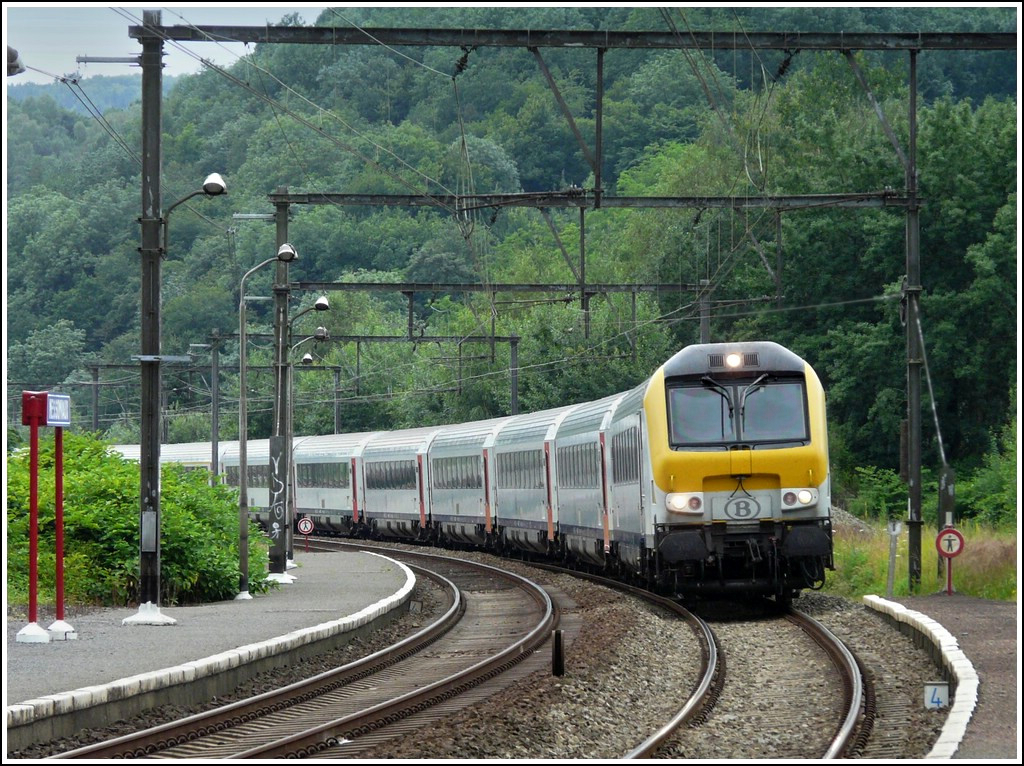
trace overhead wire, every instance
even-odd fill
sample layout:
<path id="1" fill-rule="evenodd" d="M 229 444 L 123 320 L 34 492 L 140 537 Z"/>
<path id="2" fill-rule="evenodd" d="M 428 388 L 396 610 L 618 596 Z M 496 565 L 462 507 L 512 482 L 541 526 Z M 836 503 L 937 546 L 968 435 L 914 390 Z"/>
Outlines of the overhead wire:
<path id="1" fill-rule="evenodd" d="M 269 103 L 276 109 L 281 109 L 282 112 L 287 114 L 295 119 L 297 119 L 301 122 L 303 122 L 303 119 L 299 117 L 296 113 L 286 107 L 285 107 L 275 100 L 263 94 L 263 98 Z M 706 81 L 697 69 L 695 65 L 691 61 L 691 67 L 693 67 L 695 75 L 699 78 L 702 84 L 705 89 L 705 91 L 709 96 L 712 101 L 713 106 L 715 106 L 716 110 L 724 121 L 724 117 L 718 109 L 713 100 L 710 89 L 708 86 Z M 208 62 L 204 59 L 200 59 L 206 66 L 220 72 L 221 74 L 229 77 L 229 79 L 233 79 L 240 84 L 246 87 L 246 84 L 242 83 L 235 78 L 234 78 L 229 74 L 215 65 L 210 62 Z M 385 171 L 376 163 L 374 161 L 367 158 L 356 152 L 357 156 L 360 156 L 360 158 L 368 162 L 389 175 L 396 180 L 401 181 L 399 182 L 405 183 L 403 179 L 401 179 L 396 176 L 392 175 L 386 171 Z M 277 82 L 282 84 L 284 87 L 288 88 L 289 91 L 294 93 L 294 90 L 293 90 L 271 74 L 261 67 L 256 66 L 257 70 L 265 73 L 274 78 Z M 307 122 L 303 123 L 320 133 L 324 135 L 323 131 L 317 129 L 316 127 Z M 430 67 L 421 64 L 424 68 L 434 72 L 438 74 L 444 74 Z M 463 145 L 465 145 L 465 131 L 464 126 L 459 127 L 463 133 Z M 316 107 L 321 110 L 321 112 L 325 111 L 329 114 L 336 117 L 330 110 L 324 110 L 320 107 Z M 335 141 L 340 146 L 342 146 L 342 148 L 346 148 L 350 151 L 356 151 L 349 147 L 345 147 L 341 144 L 339 142 Z M 458 215 L 458 211 L 451 211 L 455 212 L 457 220 L 463 220 Z M 428 175 L 423 177 L 426 178 L 430 181 L 437 183 L 434 179 L 430 179 Z M 722 87 L 716 82 L 716 86 L 720 92 Z M 304 99 L 307 103 L 313 104 L 307 99 L 306 99 L 300 95 L 300 97 Z M 348 124 L 338 118 L 346 127 L 352 127 L 346 125 Z M 250 88 L 250 91 L 259 95 L 258 92 Z M 409 59 L 411 62 L 415 60 L 408 57 L 404 57 Z M 383 147 L 379 147 L 379 145 L 373 144 L 379 148 L 385 149 Z M 394 51 L 400 55 L 404 55 L 397 51 Z M 461 119 L 461 107 L 459 111 Z M 736 248 L 733 248 L 733 254 L 736 250 Z M 456 85 L 456 96 L 458 92 Z M 277 112 L 275 110 L 275 116 L 277 116 Z M 721 266 L 718 270 L 721 271 Z M 330 135 L 326 137 L 331 138 Z M 728 269 L 731 270 L 732 266 Z M 676 31 L 677 35 L 679 33 Z M 388 45 L 384 47 L 389 47 Z M 564 361 L 563 359 L 559 361 Z M 315 104 L 312 106 L 316 106 Z M 684 19 L 685 22 L 685 16 Z"/>
<path id="2" fill-rule="evenodd" d="M 138 154 L 117 131 L 110 123 L 99 108 L 85 90 L 77 76 L 59 76 L 41 72 L 54 77 L 60 83 L 65 85 L 69 91 L 79 102 L 88 114 L 114 142 L 125 155 L 141 168 L 142 160 Z M 219 225 L 192 205 L 187 204 L 184 206 L 209 225 L 219 228 Z M 166 193 L 166 185 L 162 183 L 162 189 Z"/>
<path id="3" fill-rule="evenodd" d="M 272 107 L 276 108 L 341 148 L 357 157 L 418 195 L 434 201 L 436 205 L 454 213 L 450 207 L 444 204 L 428 191 L 391 172 L 355 148 L 343 143 L 336 137 L 331 135 L 279 101 L 256 89 L 211 61 L 196 54 L 176 41 L 164 36 L 163 41 L 198 61 L 205 67 L 212 70 L 255 95 Z M 452 196 L 456 196 L 438 180 L 429 176 L 407 162 L 389 148 L 378 143 L 345 120 L 338 114 L 315 103 L 249 57 L 247 63 L 249 67 L 271 78 L 289 93 L 315 109 L 321 116 L 326 115 L 378 150 L 394 158 L 397 162 L 429 184 L 433 184 Z M 186 25 L 201 33 L 211 41 L 220 42 L 182 17 Z M 126 17 L 142 22 L 125 11 Z M 222 38 L 225 42 L 231 42 L 229 38 Z M 154 33 L 159 34 L 159 29 L 153 29 Z"/>
<path id="4" fill-rule="evenodd" d="M 763 106 L 753 128 L 753 132 L 757 140 L 758 150 L 758 157 L 762 177 L 760 185 L 750 177 L 749 168 L 746 161 L 746 147 L 749 143 L 749 138 L 744 147 L 744 165 L 750 184 L 763 192 L 767 186 L 767 175 L 763 168 L 760 146 L 761 128 L 770 106 L 775 87 L 782 75 L 789 66 L 789 62 L 795 54 L 787 51 L 787 57 L 780 68 L 778 76 L 772 77 Z M 751 54 L 751 67 L 756 58 L 762 74 L 762 80 L 767 79 L 767 71 L 764 63 L 750 39 L 739 16 L 734 9 L 733 14 L 734 18 L 750 48 Z M 755 103 L 761 100 L 761 93 L 757 92 Z M 751 73 L 751 87 L 753 88 L 754 77 Z"/>
<path id="5" fill-rule="evenodd" d="M 413 64 L 433 73 L 451 80 L 460 134 L 460 184 L 457 197 L 475 195 L 476 189 L 473 174 L 473 167 L 468 144 L 460 92 L 456 78 L 465 68 L 470 51 L 464 48 L 464 54 L 457 63 L 453 74 L 444 73 L 384 43 L 368 31 L 334 8 L 329 8 L 330 13 L 365 35 L 376 44 Z M 478 219 L 479 206 L 465 207 L 459 205 L 460 212 L 455 217 L 471 255 L 475 261 L 474 265 L 481 277 L 483 284 L 489 284 L 490 280 L 484 257 L 486 252 L 481 252 L 473 237 Z M 480 323 L 477 328 L 482 327 L 484 321 L 476 313 L 472 299 L 466 303 Z M 463 168 L 468 181 L 464 189 L 461 182 Z M 490 303 L 492 317 L 496 315 L 493 296 Z M 484 249 L 487 245 L 486 235 L 483 239 Z"/>
<path id="6" fill-rule="evenodd" d="M 722 316 L 726 318 L 740 318 L 767 314 L 780 313 L 890 301 L 899 297 L 891 295 L 882 295 L 865 298 L 826 302 L 799 306 L 762 308 L 755 311 L 737 312 Z M 586 361 L 592 361 L 595 357 L 589 350 L 517 368 L 519 374 L 544 371 Z M 596 345 L 600 347 L 628 338 L 630 333 L 637 332 L 647 326 L 671 321 L 677 323 L 683 319 L 669 320 L 673 315 L 679 313 L 679 309 L 668 312 L 639 323 L 636 330 L 627 330 L 599 341 Z M 439 384 L 435 386 L 413 389 L 405 389 L 387 394 L 383 399 L 436 394 L 448 384 Z M 508 370 L 498 370 L 463 376 L 463 383 L 508 375 Z M 349 397 L 343 401 L 351 402 L 380 400 L 381 394 L 368 394 L 361 397 Z M 389 366 L 380 372 L 394 379 L 395 373 L 402 371 L 400 367 Z M 364 382 L 373 376 L 372 371 L 369 375 L 364 368 L 359 379 Z M 355 378 L 351 378 L 343 383 L 352 383 Z M 697 321 L 697 317 L 690 316 L 690 321 Z"/>
<path id="7" fill-rule="evenodd" d="M 864 298 L 785 307 L 771 307 L 750 311 L 720 315 L 724 318 L 739 318 L 769 314 L 803 311 L 898 300 L 899 296 L 894 293 Z M 370 394 L 328 400 L 350 403 L 380 401 L 403 397 L 429 395 L 451 390 L 447 383 L 434 386 L 397 391 L 391 391 L 387 394 Z M 594 361 L 594 355 L 587 351 L 516 368 L 519 375 L 544 371 L 586 361 Z M 397 366 L 383 359 L 381 366 L 368 371 L 363 366 L 358 375 L 339 381 L 339 386 L 350 385 L 357 381 L 365 382 L 376 375 L 387 376 L 392 379 L 405 368 L 413 367 L 412 361 Z M 647 326 L 667 323 L 677 323 L 683 319 L 670 319 L 675 314 L 680 313 L 681 309 L 676 309 L 638 323 L 635 328 L 612 335 L 597 343 L 598 347 L 623 339 Z M 498 370 L 463 376 L 462 382 L 467 383 L 506 375 L 508 370 Z M 258 402 L 273 402 L 274 397 L 248 395 L 246 402 L 257 406 L 249 414 L 271 411 L 269 407 L 259 408 Z M 329 401 L 313 399 L 312 403 L 323 404 Z M 237 402 L 237 398 L 228 398 L 222 401 Z M 690 321 L 696 321 L 697 317 L 690 316 Z M 424 344 L 430 341 L 426 338 Z M 610 359 L 617 357 L 604 357 Z"/>
<path id="8" fill-rule="evenodd" d="M 702 86 L 712 109 L 723 125 L 737 150 L 743 166 L 743 172 L 751 186 L 763 193 L 767 182 L 763 172 L 760 185 L 751 177 L 748 161 L 749 139 L 741 144 L 736 136 L 734 127 L 725 115 L 711 92 L 711 88 L 688 52 L 683 48 L 683 53 L 692 71 Z M 710 292 L 725 279 L 735 266 L 738 254 L 747 250 L 732 242 L 727 257 L 723 262 L 720 257 L 717 267 L 712 271 L 709 251 L 705 255 L 705 271 L 708 282 L 707 292 Z M 768 213 L 762 210 L 754 219 L 752 224 L 749 218 L 745 218 L 743 225 L 745 235 L 738 241 L 743 242 L 747 236 L 754 240 L 754 230 Z M 722 86 L 718 79 L 717 70 L 701 53 L 700 60 L 705 62 L 716 90 L 724 100 Z M 667 9 L 660 9 L 660 13 L 674 36 L 682 42 L 682 34 Z M 694 33 L 682 9 L 676 9 L 691 39 L 696 42 Z M 728 195 L 733 194 L 739 182 L 739 178 L 734 178 Z M 757 123 L 759 136 L 759 127 L 767 112 L 767 102 Z M 720 224 L 724 213 L 720 210 L 713 216 Z M 740 25 L 741 31 L 749 45 L 749 37 Z M 734 228 L 730 222 L 730 232 Z M 751 44 L 751 50 L 757 55 Z M 710 227 L 712 220 L 706 223 Z"/>

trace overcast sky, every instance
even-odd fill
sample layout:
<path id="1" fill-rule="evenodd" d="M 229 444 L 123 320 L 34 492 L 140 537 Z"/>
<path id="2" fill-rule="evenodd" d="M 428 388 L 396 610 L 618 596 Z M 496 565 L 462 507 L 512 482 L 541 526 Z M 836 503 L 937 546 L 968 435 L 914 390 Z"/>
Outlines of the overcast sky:
<path id="1" fill-rule="evenodd" d="M 78 72 L 84 76 L 140 74 L 140 67 L 124 63 L 76 63 L 76 57 L 135 57 L 141 52 L 141 45 L 128 35 L 128 27 L 141 24 L 143 10 L 161 10 L 163 25 L 229 25 L 252 26 L 278 23 L 288 13 L 299 13 L 307 24 L 313 24 L 325 6 L 297 2 L 287 6 L 253 3 L 247 5 L 183 4 L 167 7 L 155 3 L 144 6 L 111 6 L 92 3 L 5 3 L 3 7 L 3 41 L 18 51 L 26 71 L 5 81 L 11 85 L 27 82 L 50 83 L 57 77 Z M 205 42 L 184 44 L 192 55 L 179 49 L 178 43 L 165 45 L 165 75 L 177 75 L 201 71 L 200 56 L 228 66 L 245 53 L 244 45 L 224 45 Z"/>

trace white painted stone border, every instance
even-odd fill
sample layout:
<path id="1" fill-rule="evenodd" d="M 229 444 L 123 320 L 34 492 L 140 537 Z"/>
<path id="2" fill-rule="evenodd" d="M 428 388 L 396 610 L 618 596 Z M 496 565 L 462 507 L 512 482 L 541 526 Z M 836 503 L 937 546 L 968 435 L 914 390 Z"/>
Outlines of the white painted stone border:
<path id="1" fill-rule="evenodd" d="M 976 707 L 979 680 L 973 665 L 960 648 L 957 640 L 946 628 L 926 615 L 875 595 L 863 596 L 865 605 L 885 615 L 894 623 L 905 623 L 934 645 L 948 674 L 955 680 L 954 702 L 938 739 L 926 759 L 949 759 L 953 757 L 965 736 L 967 725 Z"/>
<path id="2" fill-rule="evenodd" d="M 165 669 L 148 672 L 116 680 L 101 686 L 91 686 L 29 700 L 6 707 L 6 726 L 10 728 L 28 724 L 38 719 L 59 715 L 213 675 L 256 659 L 267 657 L 310 643 L 353 630 L 366 624 L 401 605 L 411 593 L 416 583 L 415 575 L 404 563 L 370 551 L 364 553 L 386 559 L 404 571 L 406 578 L 404 585 L 393 594 L 351 615 L 311 627 L 297 630 L 284 635 Z"/>

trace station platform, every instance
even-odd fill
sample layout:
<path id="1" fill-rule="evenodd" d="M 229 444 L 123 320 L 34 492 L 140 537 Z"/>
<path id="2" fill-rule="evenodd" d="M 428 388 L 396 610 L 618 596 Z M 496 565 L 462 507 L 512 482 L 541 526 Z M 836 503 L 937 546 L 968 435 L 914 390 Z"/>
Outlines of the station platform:
<path id="1" fill-rule="evenodd" d="M 345 643 L 351 636 L 393 616 L 392 612 L 407 605 L 416 577 L 402 562 L 370 552 L 307 553 L 295 548 L 295 566 L 286 570 L 292 581 L 246 600 L 232 600 L 190 607 L 160 607 L 157 612 L 164 625 L 143 621 L 148 615 L 138 607 L 120 609 L 66 610 L 65 621 L 77 637 L 43 643 L 17 641 L 17 635 L 27 624 L 8 615 L 4 686 L 7 748 L 21 747 L 18 743 L 68 736 L 73 717 L 77 726 L 103 726 L 105 721 L 129 717 L 155 704 L 191 704 L 227 692 L 249 678 L 282 664 L 285 652 L 315 654 Z M 41 609 L 37 620 L 41 629 L 49 628 L 54 619 L 44 620 Z"/>
<path id="2" fill-rule="evenodd" d="M 897 629 L 913 637 L 918 646 L 928 650 L 949 687 L 953 698 L 941 735 L 926 758 L 1021 763 L 1020 705 L 1021 695 L 1020 602 L 1004 602 L 941 592 L 933 594 L 888 599 L 873 595 L 865 596 L 862 603 L 878 613 Z"/>

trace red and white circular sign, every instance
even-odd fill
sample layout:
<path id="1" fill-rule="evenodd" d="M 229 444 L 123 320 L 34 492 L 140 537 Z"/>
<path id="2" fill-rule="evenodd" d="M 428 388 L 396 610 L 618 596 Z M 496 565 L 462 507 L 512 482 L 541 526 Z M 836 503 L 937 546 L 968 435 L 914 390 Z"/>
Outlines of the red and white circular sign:
<path id="1" fill-rule="evenodd" d="M 964 547 L 964 537 L 959 531 L 953 528 L 945 528 L 940 531 L 936 539 L 936 547 L 939 555 L 945 558 L 951 558 L 955 557 L 961 553 Z"/>

